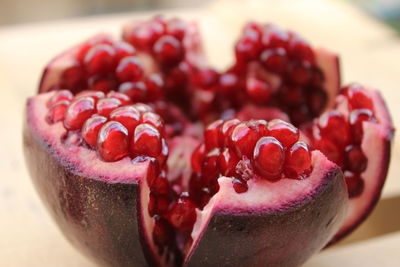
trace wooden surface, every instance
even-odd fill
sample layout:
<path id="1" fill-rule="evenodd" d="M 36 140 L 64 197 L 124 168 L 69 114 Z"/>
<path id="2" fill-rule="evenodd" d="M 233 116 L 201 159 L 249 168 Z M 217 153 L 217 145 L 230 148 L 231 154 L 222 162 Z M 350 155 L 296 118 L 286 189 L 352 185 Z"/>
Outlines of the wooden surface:
<path id="1" fill-rule="evenodd" d="M 39 76 L 43 67 L 49 59 L 60 51 L 96 32 L 103 31 L 119 34 L 120 26 L 127 20 L 150 14 L 133 14 L 87 18 L 41 24 L 0 28 L 0 168 L 2 172 L 0 182 L 0 266 L 94 266 L 67 243 L 51 220 L 37 197 L 25 168 L 22 152 L 21 139 L 24 103 L 27 97 L 35 94 Z M 400 57 L 400 42 L 392 31 L 353 8 L 341 2 L 324 0 L 296 1 L 272 1 L 218 1 L 203 9 L 193 10 L 171 10 L 167 12 L 199 21 L 204 38 L 210 62 L 215 66 L 222 67 L 229 63 L 232 57 L 232 45 L 242 24 L 247 20 L 272 21 L 286 28 L 294 29 L 315 45 L 331 48 L 342 55 L 344 82 L 359 81 L 378 88 L 382 91 L 392 113 L 395 125 L 399 125 L 400 113 L 399 97 L 400 83 L 399 67 Z M 398 177 L 400 165 L 400 147 L 395 143 L 393 147 L 393 156 L 387 184 L 384 189 L 383 198 L 377 210 L 364 226 L 340 246 L 336 246 L 317 255 L 304 265 L 307 267 L 326 266 L 400 266 L 400 216 L 397 211 L 400 204 L 400 182 Z M 351 243 L 358 240 L 363 242 Z"/>

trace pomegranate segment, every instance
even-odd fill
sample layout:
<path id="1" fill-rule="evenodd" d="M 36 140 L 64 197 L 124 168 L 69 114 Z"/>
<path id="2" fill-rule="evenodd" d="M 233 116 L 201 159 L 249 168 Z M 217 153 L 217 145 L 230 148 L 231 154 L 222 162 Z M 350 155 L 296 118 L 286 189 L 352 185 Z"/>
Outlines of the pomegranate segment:
<path id="1" fill-rule="evenodd" d="M 371 106 L 369 101 L 364 102 L 374 109 L 367 112 L 364 105 L 361 109 L 354 109 L 348 93 L 346 90 L 354 85 L 346 86 L 342 91 L 343 97 L 338 97 L 338 109 L 348 116 L 348 120 L 353 133 L 358 133 L 358 135 L 352 134 L 353 142 L 350 147 L 345 148 L 345 155 L 349 160 L 343 169 L 350 199 L 349 204 L 349 209 L 342 227 L 331 241 L 331 245 L 347 235 L 363 222 L 372 211 L 378 200 L 387 175 L 390 156 L 390 145 L 394 130 L 389 113 L 381 96 L 378 92 L 364 86 L 357 85 L 357 93 L 363 96 L 367 96 L 373 103 Z M 359 120 L 356 131 L 354 131 L 354 118 L 357 113 L 362 114 L 363 118 Z"/>
<path id="2" fill-rule="evenodd" d="M 148 20 L 129 23 L 123 28 L 122 41 L 103 35 L 98 35 L 56 57 L 45 69 L 37 96 L 28 101 L 25 134 L 25 149 L 30 170 L 51 211 L 69 237 L 100 264 L 112 266 L 144 265 L 159 266 L 298 266 L 328 243 L 332 244 L 349 233 L 367 217 L 378 199 L 387 173 L 393 128 L 388 111 L 379 93 L 359 84 L 352 84 L 340 89 L 338 57 L 328 51 L 315 48 L 297 34 L 272 25 L 253 22 L 246 24 L 234 48 L 235 62 L 228 69 L 219 71 L 205 64 L 197 26 L 179 19 L 157 16 Z"/>
<path id="3" fill-rule="evenodd" d="M 243 32 L 235 47 L 235 63 L 228 71 L 238 75 L 238 79 L 246 81 L 242 84 L 235 85 L 235 92 L 232 92 L 230 97 L 237 98 L 232 100 L 227 104 L 236 107 L 245 107 L 249 103 L 261 104 L 279 108 L 288 114 L 292 123 L 298 126 L 320 115 L 327 107 L 332 106 L 329 97 L 334 97 L 339 90 L 340 84 L 337 71 L 338 67 L 337 57 L 323 50 L 315 49 L 296 34 L 281 29 L 271 24 L 264 25 L 252 22 L 251 26 L 245 25 Z M 218 91 L 223 97 L 227 95 L 225 84 L 221 84 Z"/>

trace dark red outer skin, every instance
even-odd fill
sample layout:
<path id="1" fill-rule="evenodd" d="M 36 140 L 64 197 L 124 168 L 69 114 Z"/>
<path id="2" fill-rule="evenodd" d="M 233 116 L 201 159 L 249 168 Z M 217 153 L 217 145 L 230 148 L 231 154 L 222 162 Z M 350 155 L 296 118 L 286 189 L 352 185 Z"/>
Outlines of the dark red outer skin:
<path id="1" fill-rule="evenodd" d="M 381 164 L 382 168 L 378 178 L 379 183 L 375 189 L 374 197 L 371 203 L 368 208 L 361 215 L 355 223 L 350 227 L 344 231 L 337 233 L 327 245 L 326 248 L 336 243 L 351 233 L 363 223 L 374 209 L 379 200 L 381 196 L 383 187 L 385 183 L 389 169 L 389 166 L 391 154 L 391 142 L 392 138 L 386 140 L 384 147 L 384 157 L 381 158 Z"/>
<path id="2" fill-rule="evenodd" d="M 193 267 L 216 266 L 262 266 L 275 267 L 298 266 L 305 262 L 311 256 L 323 248 L 336 232 L 341 225 L 347 201 L 347 194 L 341 171 L 335 168 L 324 177 L 325 182 L 320 184 L 313 199 L 299 199 L 297 203 L 277 211 L 267 212 L 259 214 L 225 214 L 218 211 L 213 217 L 193 254 L 187 262 L 187 266 Z"/>
<path id="3" fill-rule="evenodd" d="M 25 126 L 23 135 L 25 158 L 34 184 L 40 196 L 66 238 L 79 250 L 98 264 L 104 266 L 148 266 L 145 253 L 142 249 L 138 209 L 139 205 L 139 185 L 134 183 L 108 183 L 88 177 L 84 177 L 74 171 L 73 167 L 63 164 L 52 151 L 49 145 L 40 140 L 29 127 L 29 123 Z"/>

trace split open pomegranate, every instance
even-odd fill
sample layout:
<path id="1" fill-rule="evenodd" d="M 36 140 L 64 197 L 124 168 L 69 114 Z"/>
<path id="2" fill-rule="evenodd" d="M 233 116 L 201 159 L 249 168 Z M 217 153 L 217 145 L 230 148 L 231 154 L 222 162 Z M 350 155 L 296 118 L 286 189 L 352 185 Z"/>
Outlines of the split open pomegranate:
<path id="1" fill-rule="evenodd" d="M 388 169 L 393 128 L 388 110 L 378 92 L 360 84 L 352 84 L 341 88 L 338 56 L 323 49 L 314 48 L 297 34 L 283 30 L 271 24 L 248 23 L 236 44 L 234 65 L 221 72 L 207 65 L 196 24 L 158 16 L 148 20 L 129 23 L 123 28 L 122 41 L 106 35 L 97 35 L 59 55 L 46 66 L 39 88 L 39 95 L 28 99 L 24 137 L 24 148 L 29 169 L 38 191 L 67 238 L 98 263 L 111 266 L 297 266 L 327 245 L 335 242 L 348 234 L 366 218 L 378 200 Z"/>

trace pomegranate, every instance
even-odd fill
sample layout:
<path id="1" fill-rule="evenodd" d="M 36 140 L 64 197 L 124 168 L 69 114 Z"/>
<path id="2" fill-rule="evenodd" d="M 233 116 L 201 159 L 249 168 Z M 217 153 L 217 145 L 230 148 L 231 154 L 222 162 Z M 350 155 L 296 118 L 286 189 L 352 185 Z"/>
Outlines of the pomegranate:
<path id="1" fill-rule="evenodd" d="M 28 100 L 24 133 L 24 150 L 30 173 L 40 195 L 67 238 L 82 251 L 100 264 L 111 266 L 298 266 L 327 245 L 335 243 L 356 228 L 371 212 L 378 199 L 387 174 L 393 128 L 389 113 L 379 93 L 358 83 L 341 88 L 338 56 L 323 49 L 316 49 L 295 33 L 283 30 L 271 24 L 264 25 L 253 22 L 246 24 L 234 50 L 235 58 L 234 64 L 222 72 L 206 64 L 196 24 L 158 16 L 145 21 L 135 21 L 123 27 L 122 42 L 107 35 L 97 35 L 59 55 L 45 67 L 37 95 Z"/>

